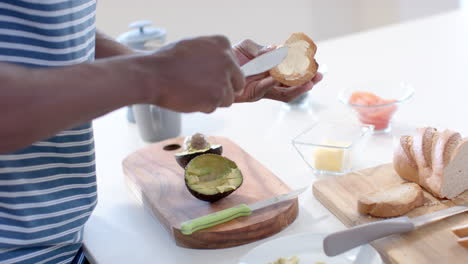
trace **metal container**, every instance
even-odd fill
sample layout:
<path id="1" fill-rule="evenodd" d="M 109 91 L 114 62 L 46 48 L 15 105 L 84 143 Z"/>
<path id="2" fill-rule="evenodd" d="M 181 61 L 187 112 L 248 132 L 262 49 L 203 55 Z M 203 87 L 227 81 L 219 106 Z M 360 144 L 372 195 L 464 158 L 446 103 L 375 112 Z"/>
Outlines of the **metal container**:
<path id="1" fill-rule="evenodd" d="M 140 135 L 144 141 L 153 142 L 163 140 L 169 138 L 179 136 L 181 129 L 181 114 L 176 112 L 153 105 L 147 104 L 140 104 L 129 106 L 127 112 L 127 118 L 129 122 L 136 123 L 138 127 Z M 117 38 L 120 43 L 124 44 L 137 51 L 155 51 L 165 44 L 167 34 L 164 28 L 149 27 L 152 25 L 152 21 L 135 21 L 128 26 L 133 30 L 124 33 Z"/>

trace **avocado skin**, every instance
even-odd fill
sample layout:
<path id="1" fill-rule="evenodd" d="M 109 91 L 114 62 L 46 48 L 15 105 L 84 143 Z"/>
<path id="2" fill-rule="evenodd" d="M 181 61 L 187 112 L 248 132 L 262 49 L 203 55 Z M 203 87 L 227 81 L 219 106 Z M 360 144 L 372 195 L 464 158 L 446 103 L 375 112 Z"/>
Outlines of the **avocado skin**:
<path id="1" fill-rule="evenodd" d="M 198 152 L 190 153 L 183 155 L 175 155 L 175 158 L 178 164 L 183 168 L 185 168 L 190 161 L 194 158 L 200 155 L 205 154 L 212 154 L 221 155 L 223 150 L 222 146 L 220 144 L 219 146 L 215 148 L 211 148 L 203 152 Z"/>
<path id="2" fill-rule="evenodd" d="M 186 186 L 190 193 L 195 197 L 200 200 L 206 201 L 212 203 L 213 203 L 221 199 L 226 197 L 236 190 L 241 186 L 243 182 L 234 190 L 231 190 L 226 192 L 214 194 L 215 195 L 207 195 L 199 193 L 193 190 L 186 184 Z"/>

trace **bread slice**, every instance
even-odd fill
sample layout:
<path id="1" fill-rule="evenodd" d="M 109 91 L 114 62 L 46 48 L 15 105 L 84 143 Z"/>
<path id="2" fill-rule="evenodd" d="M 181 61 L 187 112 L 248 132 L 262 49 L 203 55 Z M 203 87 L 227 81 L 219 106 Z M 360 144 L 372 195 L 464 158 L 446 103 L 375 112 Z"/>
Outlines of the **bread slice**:
<path id="1" fill-rule="evenodd" d="M 413 152 L 414 150 L 415 160 L 420 168 L 431 168 L 432 164 L 432 146 L 438 137 L 438 133 L 436 129 L 431 127 L 426 127 L 422 128 L 418 128 L 415 136 L 414 137 Z"/>
<path id="2" fill-rule="evenodd" d="M 468 224 L 464 224 L 466 225 L 459 226 L 452 228 L 452 232 L 459 238 L 461 238 L 457 240 L 458 244 L 468 249 Z"/>
<path id="3" fill-rule="evenodd" d="M 441 181 L 440 196 L 450 199 L 454 198 L 468 189 L 468 140 L 463 139 L 458 145 L 452 154 L 452 158 L 439 177 Z"/>
<path id="4" fill-rule="evenodd" d="M 419 176 L 418 169 L 415 159 L 414 161 L 413 146 L 412 148 L 413 141 L 413 137 L 409 136 L 401 136 L 399 144 L 396 145 L 394 152 L 393 165 L 396 172 L 404 179 L 408 181 L 415 182 L 417 183 L 419 180 Z"/>
<path id="5" fill-rule="evenodd" d="M 466 225 L 463 225 L 452 228 L 452 232 L 457 236 L 461 238 L 464 237 L 468 237 L 468 224 L 464 224 Z"/>
<path id="6" fill-rule="evenodd" d="M 456 149 L 459 145 L 462 139 L 460 133 L 448 129 L 443 131 L 439 137 L 438 141 L 434 145 L 432 153 L 432 167 L 434 171 L 440 167 L 446 167 L 451 160 Z"/>
<path id="7" fill-rule="evenodd" d="M 300 86 L 311 80 L 316 74 L 318 69 L 318 65 L 314 58 L 317 48 L 315 44 L 306 34 L 298 32 L 299 33 L 294 33 L 287 39 L 283 45 L 288 47 L 288 55 L 281 63 L 269 71 L 270 75 L 279 82 L 287 86 Z"/>
<path id="8" fill-rule="evenodd" d="M 428 190 L 437 197 L 441 198 L 445 198 L 441 192 L 442 183 L 444 171 L 448 165 L 452 158 L 456 148 L 457 148 L 461 140 L 461 136 L 459 133 L 447 129 L 440 133 L 436 141 L 433 145 L 432 152 L 432 161 L 431 165 L 432 173 L 421 180 L 424 182 L 424 186 L 427 186 Z"/>
<path id="9" fill-rule="evenodd" d="M 423 191 L 419 185 L 414 183 L 404 183 L 389 187 L 388 189 L 371 193 L 360 197 L 358 201 L 358 211 L 362 214 L 368 214 L 377 217 L 394 217 L 403 215 L 415 208 L 423 205 L 424 201 Z"/>
<path id="10" fill-rule="evenodd" d="M 466 238 L 461 238 L 457 241 L 459 245 L 463 246 L 463 247 L 468 249 L 468 237 L 464 237 Z"/>

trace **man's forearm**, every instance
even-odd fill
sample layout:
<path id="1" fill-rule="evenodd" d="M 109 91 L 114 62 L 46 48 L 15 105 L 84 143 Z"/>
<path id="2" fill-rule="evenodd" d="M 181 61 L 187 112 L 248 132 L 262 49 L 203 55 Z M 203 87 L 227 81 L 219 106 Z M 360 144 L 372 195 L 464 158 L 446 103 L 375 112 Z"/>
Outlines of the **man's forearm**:
<path id="1" fill-rule="evenodd" d="M 32 69 L 0 63 L 0 153 L 17 150 L 39 140 L 52 136 L 59 131 L 87 122 L 99 116 L 125 105 L 137 103 L 144 101 L 144 94 L 136 86 L 139 77 L 129 69 L 124 60 L 104 60 L 99 62 L 54 69 Z"/>
<path id="2" fill-rule="evenodd" d="M 128 47 L 116 41 L 110 37 L 99 31 L 96 31 L 96 38 L 95 55 L 96 59 L 99 59 L 111 57 L 125 55 L 129 55 L 134 53 L 134 51 Z"/>

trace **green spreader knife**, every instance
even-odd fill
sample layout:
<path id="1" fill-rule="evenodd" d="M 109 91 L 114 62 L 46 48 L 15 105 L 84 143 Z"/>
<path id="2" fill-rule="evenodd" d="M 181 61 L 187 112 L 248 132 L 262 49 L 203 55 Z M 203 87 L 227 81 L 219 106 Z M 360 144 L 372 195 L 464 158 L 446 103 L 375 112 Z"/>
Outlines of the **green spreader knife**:
<path id="1" fill-rule="evenodd" d="M 305 187 L 291 192 L 260 201 L 249 205 L 243 204 L 200 217 L 181 223 L 181 230 L 182 234 L 187 235 L 191 235 L 193 232 L 217 225 L 223 223 L 227 222 L 241 216 L 246 216 L 251 215 L 253 211 L 270 206 L 277 203 L 291 199 L 295 198 L 307 189 L 307 187 Z"/>

